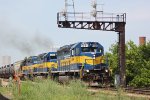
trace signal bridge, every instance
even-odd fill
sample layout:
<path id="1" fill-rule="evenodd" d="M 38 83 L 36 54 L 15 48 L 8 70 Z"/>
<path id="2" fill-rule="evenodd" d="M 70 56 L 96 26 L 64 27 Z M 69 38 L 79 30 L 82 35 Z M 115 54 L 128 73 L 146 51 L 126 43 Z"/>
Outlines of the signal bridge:
<path id="1" fill-rule="evenodd" d="M 86 12 L 75 12 L 77 13 L 70 12 L 64 13 L 66 12 L 59 12 L 57 15 L 57 21 L 58 27 L 63 28 L 68 28 L 83 29 L 98 30 L 109 31 L 113 31 L 118 32 L 123 31 L 123 27 L 125 26 L 126 22 L 126 14 L 124 13 L 120 14 L 108 13 L 104 13 L 101 11 L 97 11 L 96 16 L 95 18 L 94 18 L 92 13 Z"/>
<path id="2" fill-rule="evenodd" d="M 117 14 L 113 13 L 105 13 L 102 11 L 97 11 L 96 6 L 98 4 L 94 3 L 93 6 L 94 10 L 91 12 L 67 12 L 67 10 L 66 10 L 62 12 L 58 12 L 57 15 L 57 21 L 58 27 L 62 28 L 66 28 L 83 29 L 94 30 L 111 31 L 118 32 L 119 37 L 119 41 L 118 44 L 119 44 L 118 48 L 119 54 L 118 52 L 119 58 L 118 65 L 120 77 L 120 85 L 124 87 L 125 87 L 126 82 L 125 79 L 125 45 L 125 31 L 126 17 L 126 13 Z"/>

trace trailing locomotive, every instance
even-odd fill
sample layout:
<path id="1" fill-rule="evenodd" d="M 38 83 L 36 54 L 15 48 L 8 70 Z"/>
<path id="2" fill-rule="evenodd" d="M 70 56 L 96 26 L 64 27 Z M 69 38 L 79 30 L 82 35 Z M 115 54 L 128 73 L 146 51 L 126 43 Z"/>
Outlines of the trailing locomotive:
<path id="1" fill-rule="evenodd" d="M 79 78 L 86 81 L 92 81 L 96 82 L 103 83 L 108 80 L 109 74 L 109 69 L 107 63 L 107 62 L 104 57 L 104 49 L 102 45 L 97 42 L 80 42 L 78 43 L 73 44 L 69 45 L 66 45 L 60 48 L 57 52 L 57 60 L 58 66 L 57 71 L 52 71 L 52 76 L 56 77 L 58 76 L 59 78 L 63 76 L 69 77 L 72 78 Z"/>
<path id="2" fill-rule="evenodd" d="M 44 53 L 37 56 L 32 56 L 27 59 L 26 58 L 23 62 L 22 71 L 24 73 L 22 73 L 24 77 L 29 77 L 27 78 L 38 76 L 43 76 L 47 77 L 49 73 L 49 71 L 53 69 L 54 70 L 56 70 L 57 66 L 57 56 L 56 52 L 51 52 L 47 53 Z"/>

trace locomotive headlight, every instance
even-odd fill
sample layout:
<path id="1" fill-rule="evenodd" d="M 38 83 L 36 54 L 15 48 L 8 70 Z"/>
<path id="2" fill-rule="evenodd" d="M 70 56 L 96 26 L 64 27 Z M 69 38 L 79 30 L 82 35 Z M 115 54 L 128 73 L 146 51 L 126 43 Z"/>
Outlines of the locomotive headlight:
<path id="1" fill-rule="evenodd" d="M 95 59 L 95 53 L 93 56 L 93 59 Z"/>
<path id="2" fill-rule="evenodd" d="M 86 71 L 89 72 L 89 70 Z"/>
<path id="3" fill-rule="evenodd" d="M 106 72 L 108 72 L 107 68 L 105 71 Z"/>

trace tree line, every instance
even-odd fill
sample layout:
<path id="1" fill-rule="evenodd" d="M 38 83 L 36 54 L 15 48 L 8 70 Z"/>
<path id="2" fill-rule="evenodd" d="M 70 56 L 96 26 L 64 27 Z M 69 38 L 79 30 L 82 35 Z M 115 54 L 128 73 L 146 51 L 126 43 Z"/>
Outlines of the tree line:
<path id="1" fill-rule="evenodd" d="M 132 41 L 128 41 L 126 44 L 126 84 L 127 86 L 140 87 L 150 87 L 150 41 L 147 43 L 143 45 L 138 46 Z M 107 52 L 106 55 L 108 58 L 110 69 L 112 73 L 112 77 L 114 80 L 114 75 L 119 72 L 118 63 L 118 43 L 114 43 L 116 44 L 112 44 L 109 50 L 111 52 Z"/>

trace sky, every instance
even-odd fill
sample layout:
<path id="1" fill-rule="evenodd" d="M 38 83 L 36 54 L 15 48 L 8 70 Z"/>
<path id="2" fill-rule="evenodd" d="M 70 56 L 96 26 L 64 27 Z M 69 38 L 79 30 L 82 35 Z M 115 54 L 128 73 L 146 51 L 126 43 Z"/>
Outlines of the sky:
<path id="1" fill-rule="evenodd" d="M 64 45 L 78 42 L 83 41 L 94 41 L 98 42 L 104 46 L 106 52 L 108 52 L 111 45 L 116 42 L 118 38 L 116 33 L 114 32 L 95 31 L 87 30 L 67 29 L 57 28 L 57 12 L 64 10 L 64 0 L 0 0 L 0 56 L 11 56 L 13 62 L 23 59 L 26 56 L 32 55 L 36 55 L 41 53 L 50 51 L 54 48 L 57 48 Z M 117 13 L 127 13 L 126 34 L 126 42 L 131 40 L 138 44 L 138 40 L 141 35 L 147 37 L 147 40 L 150 40 L 150 12 L 149 14 L 150 6 L 150 0 L 96 0 L 100 4 L 104 4 L 103 8 L 104 12 Z M 91 7 L 91 0 L 75 0 L 75 10 L 77 11 L 90 12 L 92 8 Z M 68 10 L 72 10 L 71 6 Z M 69 0 L 67 1 L 73 1 Z"/>

